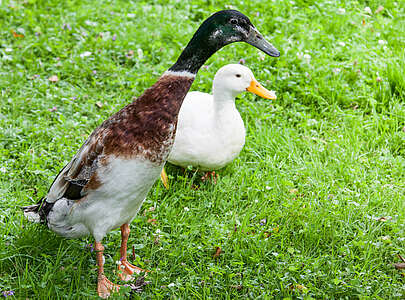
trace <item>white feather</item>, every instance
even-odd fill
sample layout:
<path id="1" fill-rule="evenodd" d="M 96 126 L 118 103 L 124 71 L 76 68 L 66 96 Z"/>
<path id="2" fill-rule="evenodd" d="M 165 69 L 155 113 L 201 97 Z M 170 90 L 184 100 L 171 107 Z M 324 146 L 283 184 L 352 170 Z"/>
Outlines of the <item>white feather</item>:
<path id="1" fill-rule="evenodd" d="M 186 71 L 172 71 L 168 70 L 164 72 L 163 76 L 168 75 L 184 77 L 186 77 L 194 79 L 196 75 L 196 74 Z"/>
<path id="2" fill-rule="evenodd" d="M 74 201 L 63 198 L 57 201 L 48 216 L 48 226 L 54 231 L 65 237 L 74 238 L 90 234 L 93 235 L 96 241 L 101 241 L 104 236 L 111 230 L 117 228 L 126 223 L 130 223 L 137 213 L 154 182 L 158 178 L 163 166 L 154 164 L 146 159 L 140 158 L 128 160 L 111 156 L 104 166 L 100 166 L 97 172 L 97 177 L 101 182 L 101 186 L 96 190 L 91 192 L 84 198 L 79 201 Z"/>
<path id="3" fill-rule="evenodd" d="M 220 68 L 214 78 L 213 87 L 213 95 L 199 92 L 192 92 L 188 93 L 179 112 L 178 125 L 175 140 L 172 151 L 169 156 L 168 162 L 184 167 L 191 165 L 202 170 L 215 170 L 223 167 L 237 157 L 244 145 L 245 141 L 245 130 L 243 121 L 235 105 L 235 97 L 246 89 L 254 78 L 253 74 L 247 67 L 236 64 L 231 64 Z"/>

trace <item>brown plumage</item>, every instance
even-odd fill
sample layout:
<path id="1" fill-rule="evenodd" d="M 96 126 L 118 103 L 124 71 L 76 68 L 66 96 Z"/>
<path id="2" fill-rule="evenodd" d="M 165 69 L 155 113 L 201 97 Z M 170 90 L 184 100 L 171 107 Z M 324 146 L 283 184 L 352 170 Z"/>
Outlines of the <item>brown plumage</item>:
<path id="1" fill-rule="evenodd" d="M 47 195 L 38 204 L 25 207 L 24 212 L 28 217 L 38 220 L 39 218 L 48 223 L 48 227 L 57 233 L 69 238 L 75 238 L 90 234 L 95 238 L 95 248 L 97 253 L 98 277 L 98 294 L 103 297 L 108 297 L 111 292 L 118 290 L 118 286 L 110 282 L 104 275 L 103 247 L 101 241 L 110 230 L 121 227 L 122 236 L 120 274 L 121 279 L 126 280 L 130 279 L 132 274 L 141 270 L 128 263 L 126 254 L 129 231 L 129 224 L 138 212 L 148 192 L 159 175 L 170 152 L 174 139 L 180 107 L 193 81 L 198 70 L 209 57 L 223 46 L 236 41 L 244 41 L 259 48 L 269 55 L 278 56 L 279 52 L 273 46 L 263 39 L 246 16 L 237 11 L 227 10 L 214 14 L 202 24 L 177 61 L 153 86 L 145 91 L 143 95 L 113 115 L 96 128 L 69 163 L 63 168 L 52 184 Z"/>

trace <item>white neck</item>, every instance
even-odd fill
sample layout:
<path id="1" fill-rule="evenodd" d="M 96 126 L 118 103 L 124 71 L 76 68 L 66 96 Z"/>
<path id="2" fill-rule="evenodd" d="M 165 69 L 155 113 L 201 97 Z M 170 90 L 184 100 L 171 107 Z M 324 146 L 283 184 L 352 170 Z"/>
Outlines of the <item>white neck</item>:
<path id="1" fill-rule="evenodd" d="M 193 78 L 194 79 L 196 75 L 190 72 L 186 71 L 174 71 L 168 70 L 163 73 L 163 76 L 167 75 L 176 76 L 191 78 Z"/>
<path id="2" fill-rule="evenodd" d="M 232 126 L 235 119 L 240 119 L 240 115 L 236 107 L 235 102 L 235 97 L 240 93 L 236 92 L 232 92 L 228 90 L 218 89 L 217 90 L 214 86 L 213 91 L 213 104 L 214 118 L 216 126 L 224 127 Z"/>
<path id="3" fill-rule="evenodd" d="M 219 112 L 223 110 L 236 109 L 235 104 L 235 97 L 239 94 L 228 90 L 217 89 L 216 90 L 214 86 L 213 93 L 213 99 L 215 111 Z"/>

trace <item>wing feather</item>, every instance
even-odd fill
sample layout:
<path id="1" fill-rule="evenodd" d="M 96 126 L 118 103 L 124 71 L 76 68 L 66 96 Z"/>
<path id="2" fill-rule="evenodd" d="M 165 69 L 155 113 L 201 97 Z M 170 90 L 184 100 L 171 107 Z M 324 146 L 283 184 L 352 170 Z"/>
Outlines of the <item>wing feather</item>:
<path id="1" fill-rule="evenodd" d="M 91 179 L 95 174 L 99 166 L 99 160 L 103 152 L 102 139 L 99 133 L 100 129 L 92 133 L 69 163 L 64 167 L 55 179 L 49 190 L 45 200 L 49 203 L 52 203 L 63 197 L 73 200 L 81 199 L 85 194 L 85 188 Z"/>

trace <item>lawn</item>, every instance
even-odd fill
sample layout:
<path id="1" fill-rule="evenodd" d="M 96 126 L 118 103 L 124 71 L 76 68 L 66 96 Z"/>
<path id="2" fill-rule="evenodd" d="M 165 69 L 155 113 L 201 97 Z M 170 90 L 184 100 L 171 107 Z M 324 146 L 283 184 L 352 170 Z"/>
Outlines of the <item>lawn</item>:
<path id="1" fill-rule="evenodd" d="M 44 195 L 58 172 L 71 158 L 95 127 L 110 115 L 139 95 L 172 65 L 200 23 L 217 9 L 234 8 L 246 14 L 256 26 L 281 52 L 280 58 L 268 57 L 249 45 L 240 43 L 227 46 L 209 59 L 196 78 L 191 90 L 210 91 L 214 74 L 221 66 L 243 60 L 264 86 L 277 92 L 278 100 L 270 101 L 246 93 L 237 98 L 237 106 L 245 122 L 247 134 L 244 150 L 236 160 L 220 171 L 217 185 L 201 181 L 201 173 L 167 165 L 170 182 L 170 191 L 157 181 L 131 226 L 130 257 L 136 265 L 152 271 L 147 278 L 150 283 L 139 293 L 131 293 L 134 298 L 217 299 L 252 298 L 324 298 L 405 299 L 405 271 L 393 268 L 405 253 L 405 3 L 399 0 L 341 1 L 284 0 L 272 1 L 242 1 L 238 4 L 220 0 L 162 1 L 14 1 L 2 0 L 0 4 L 0 235 L 0 291 L 17 299 L 96 299 L 96 270 L 91 238 L 72 240 L 61 238 L 43 226 L 26 222 L 19 207 L 37 202 Z M 104 239 L 107 276 L 116 282 L 115 263 L 119 258 L 120 232 L 115 230 Z M 112 299 L 127 298 L 130 289 L 123 289 L 122 294 Z"/>

